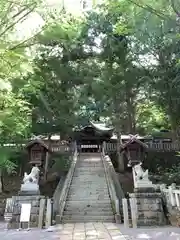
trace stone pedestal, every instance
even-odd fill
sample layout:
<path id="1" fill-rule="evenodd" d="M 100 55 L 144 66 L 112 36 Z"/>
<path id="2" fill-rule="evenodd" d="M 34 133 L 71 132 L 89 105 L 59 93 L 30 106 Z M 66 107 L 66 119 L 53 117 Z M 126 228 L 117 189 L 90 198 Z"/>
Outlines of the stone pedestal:
<path id="1" fill-rule="evenodd" d="M 21 190 L 19 191 L 19 195 L 22 196 L 29 196 L 40 195 L 39 186 L 37 183 L 33 183 L 29 182 L 27 183 L 21 184 Z"/>
<path id="2" fill-rule="evenodd" d="M 140 180 L 135 182 L 134 181 L 134 185 L 136 189 L 143 188 L 153 188 L 153 185 L 151 181 L 147 180 Z"/>
<path id="3" fill-rule="evenodd" d="M 166 224 L 166 221 L 163 209 L 162 201 L 162 197 L 159 189 L 151 188 L 142 188 L 142 187 L 134 190 L 134 194 L 133 194 L 137 201 L 137 226 L 161 226 Z"/>
<path id="4" fill-rule="evenodd" d="M 31 205 L 30 225 L 31 229 L 33 227 L 37 227 L 38 225 L 39 209 L 40 203 L 40 199 L 45 198 L 44 196 L 39 196 L 41 195 L 35 196 L 35 195 L 33 196 L 13 196 L 12 199 L 12 218 L 8 225 L 8 229 L 18 229 L 19 227 L 20 216 L 21 210 L 21 204 L 24 203 L 30 203 Z M 27 226 L 22 227 L 25 228 L 27 228 Z M 27 225 L 26 223 L 25 225 Z"/>

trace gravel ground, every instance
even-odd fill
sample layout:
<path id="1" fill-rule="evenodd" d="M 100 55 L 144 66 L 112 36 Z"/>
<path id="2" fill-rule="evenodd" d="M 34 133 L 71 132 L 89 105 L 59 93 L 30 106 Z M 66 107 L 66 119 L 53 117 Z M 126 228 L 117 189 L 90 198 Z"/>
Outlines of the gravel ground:
<path id="1" fill-rule="evenodd" d="M 158 228 L 160 227 L 154 228 L 142 228 L 134 229 L 130 228 L 128 229 L 123 226 L 120 226 L 120 230 L 123 235 L 128 239 L 137 240 L 146 240 L 150 239 L 161 240 L 180 240 L 180 228 L 170 227 L 164 227 Z"/>

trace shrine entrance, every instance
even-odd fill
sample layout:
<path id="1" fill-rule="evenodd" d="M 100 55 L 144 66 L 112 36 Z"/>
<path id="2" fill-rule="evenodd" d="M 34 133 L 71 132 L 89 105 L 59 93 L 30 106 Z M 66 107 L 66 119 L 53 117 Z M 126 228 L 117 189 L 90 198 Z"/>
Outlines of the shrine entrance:
<path id="1" fill-rule="evenodd" d="M 90 124 L 77 131 L 74 132 L 74 139 L 77 143 L 77 147 L 79 152 L 101 152 L 102 147 L 102 143 L 105 141 L 109 141 L 112 136 L 113 130 L 113 128 L 109 128 L 105 127 L 105 125 L 101 123 L 94 123 L 90 122 Z"/>

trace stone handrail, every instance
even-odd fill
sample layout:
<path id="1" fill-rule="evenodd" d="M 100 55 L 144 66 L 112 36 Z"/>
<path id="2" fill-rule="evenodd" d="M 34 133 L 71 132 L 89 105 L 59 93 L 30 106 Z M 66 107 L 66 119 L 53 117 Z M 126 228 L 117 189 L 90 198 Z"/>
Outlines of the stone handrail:
<path id="1" fill-rule="evenodd" d="M 106 178 L 109 192 L 112 204 L 113 212 L 115 215 L 116 216 L 120 216 L 119 202 L 119 198 L 118 200 L 116 193 L 113 183 L 113 182 L 111 177 L 106 163 L 105 156 L 102 155 L 103 165 L 104 165 L 105 173 Z"/>
<path id="2" fill-rule="evenodd" d="M 109 191 L 111 200 L 112 202 L 114 212 L 117 222 L 117 218 L 120 218 L 120 204 L 122 204 L 122 201 L 121 201 L 124 196 L 124 194 L 120 185 L 119 183 L 119 189 L 117 189 L 117 181 L 114 179 L 118 177 L 117 176 L 115 172 L 114 167 L 110 164 L 112 164 L 110 159 L 109 156 L 105 156 L 104 151 L 104 149 L 101 156 L 102 158 L 105 171 L 105 174 Z M 118 194 L 119 192 L 120 194 L 120 195 Z"/>
<path id="3" fill-rule="evenodd" d="M 104 141 L 102 151 L 102 155 L 103 155 L 105 159 L 106 157 L 106 163 L 108 167 L 108 170 L 113 181 L 113 182 L 116 192 L 117 197 L 120 199 L 124 198 L 124 193 L 122 189 L 122 187 L 119 181 L 119 179 L 113 165 L 111 160 L 109 156 L 105 154 L 105 149 L 104 151 L 106 143 Z"/>
<path id="4" fill-rule="evenodd" d="M 75 144 L 75 147 L 72 161 L 71 166 L 65 180 L 64 185 L 61 192 L 59 200 L 59 220 L 61 221 L 62 216 L 64 209 L 67 197 L 69 190 L 72 180 L 74 173 L 75 168 L 77 160 L 78 153 L 77 152 L 77 147 Z"/>
<path id="5" fill-rule="evenodd" d="M 59 201 L 62 189 L 63 188 L 66 177 L 64 176 L 62 177 L 61 178 L 57 186 L 53 196 L 53 201 L 54 203 L 53 210 L 56 214 L 59 210 Z"/>

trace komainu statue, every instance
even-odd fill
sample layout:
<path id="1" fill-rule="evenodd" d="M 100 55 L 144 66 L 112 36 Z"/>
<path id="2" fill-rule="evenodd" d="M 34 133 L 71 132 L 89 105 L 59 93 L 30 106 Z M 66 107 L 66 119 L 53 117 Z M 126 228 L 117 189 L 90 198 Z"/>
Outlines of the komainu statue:
<path id="1" fill-rule="evenodd" d="M 141 163 L 138 164 L 134 166 L 134 170 L 136 174 L 136 180 L 138 181 L 139 180 L 143 180 L 148 181 L 149 180 L 148 175 L 148 169 L 145 171 L 143 170 L 141 166 L 143 164 Z"/>
<path id="2" fill-rule="evenodd" d="M 38 167 L 36 166 L 34 166 L 31 171 L 30 174 L 27 174 L 25 171 L 23 181 L 24 184 L 29 183 L 34 183 L 38 184 L 39 178 L 39 173 L 40 171 Z"/>

